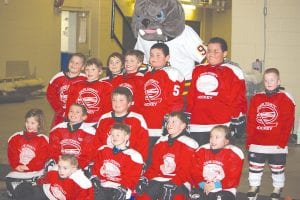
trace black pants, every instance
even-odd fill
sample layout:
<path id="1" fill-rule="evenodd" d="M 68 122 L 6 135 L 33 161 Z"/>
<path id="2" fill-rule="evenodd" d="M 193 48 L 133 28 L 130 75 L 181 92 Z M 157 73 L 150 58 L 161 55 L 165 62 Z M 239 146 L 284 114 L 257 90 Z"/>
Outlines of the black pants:
<path id="1" fill-rule="evenodd" d="M 16 187 L 15 192 L 15 199 L 18 200 L 48 200 L 47 196 L 44 193 L 43 189 L 41 185 L 39 186 L 33 186 L 29 183 L 28 182 L 24 182 L 22 183 Z"/>

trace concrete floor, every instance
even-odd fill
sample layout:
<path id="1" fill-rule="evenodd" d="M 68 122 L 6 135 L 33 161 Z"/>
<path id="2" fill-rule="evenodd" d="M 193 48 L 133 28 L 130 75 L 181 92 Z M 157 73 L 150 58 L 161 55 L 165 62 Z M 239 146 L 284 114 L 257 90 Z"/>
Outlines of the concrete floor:
<path id="1" fill-rule="evenodd" d="M 7 141 L 10 136 L 17 131 L 22 130 L 24 123 L 24 116 L 26 112 L 30 109 L 35 107 L 43 109 L 46 115 L 46 124 L 48 131 L 49 129 L 53 113 L 44 96 L 43 96 L 33 98 L 21 103 L 0 104 L 0 110 L 1 114 L 0 121 L 0 167 L 7 163 L 6 151 L 7 145 Z M 300 145 L 290 144 L 289 147 L 289 152 L 287 164 L 286 175 L 286 186 L 283 191 L 282 195 L 283 197 L 290 196 L 294 199 L 300 199 Z M 272 186 L 270 170 L 266 169 L 263 177 L 263 181 L 261 189 L 261 194 L 264 195 L 269 196 L 272 190 Z M 238 191 L 244 193 L 246 193 L 248 189 L 248 183 L 247 179 L 248 173 L 247 166 L 248 164 L 246 160 L 245 160 L 243 173 Z M 0 180 L 0 190 L 3 190 L 5 187 L 4 183 Z M 4 170 L 2 166 L 0 170 Z M 238 145 L 242 147 L 244 145 Z"/>

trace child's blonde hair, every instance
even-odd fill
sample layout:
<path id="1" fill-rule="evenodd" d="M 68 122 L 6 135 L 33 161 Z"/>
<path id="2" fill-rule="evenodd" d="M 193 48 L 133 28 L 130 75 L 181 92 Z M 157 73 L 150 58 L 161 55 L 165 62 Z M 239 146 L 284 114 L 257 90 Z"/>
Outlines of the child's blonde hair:
<path id="1" fill-rule="evenodd" d="M 33 117 L 34 117 L 38 123 L 39 124 L 37 132 L 39 134 L 43 133 L 45 130 L 45 118 L 44 113 L 41 109 L 35 108 L 31 109 L 25 114 L 25 122 L 28 118 Z M 25 126 L 24 129 L 26 131 L 27 131 Z"/>
<path id="2" fill-rule="evenodd" d="M 59 161 L 66 161 L 70 163 L 70 165 L 75 167 L 78 168 L 78 161 L 75 155 L 69 154 L 63 154 L 59 156 Z"/>

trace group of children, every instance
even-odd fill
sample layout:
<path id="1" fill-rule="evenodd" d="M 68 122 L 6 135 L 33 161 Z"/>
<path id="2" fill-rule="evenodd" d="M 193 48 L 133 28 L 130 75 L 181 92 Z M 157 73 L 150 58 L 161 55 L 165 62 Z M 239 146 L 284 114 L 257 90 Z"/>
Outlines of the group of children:
<path id="1" fill-rule="evenodd" d="M 166 44 L 160 43 L 154 44 L 150 51 L 150 67 L 141 69 L 143 62 L 143 53 L 136 50 L 129 50 L 124 57 L 118 53 L 114 53 L 109 56 L 107 77 L 100 79 L 103 70 L 101 62 L 95 58 L 86 59 L 81 53 L 74 53 L 69 62 L 68 72 L 60 72 L 51 79 L 47 90 L 47 98 L 55 113 L 49 138 L 44 135 L 44 117 L 41 109 L 32 109 L 26 114 L 24 130 L 13 135 L 8 141 L 8 159 L 12 169 L 6 178 L 9 195 L 15 199 L 130 199 L 133 195 L 135 199 L 185 199 L 230 200 L 235 199 L 243 166 L 244 154 L 238 147 L 230 144 L 232 137 L 238 134 L 239 125 L 244 123 L 246 114 L 245 85 L 241 69 L 223 60 L 227 53 L 227 43 L 221 38 L 212 38 L 208 43 L 207 57 L 208 63 L 199 65 L 194 69 L 185 112 L 183 95 L 184 79 L 181 72 L 169 65 L 169 50 Z M 287 93 L 279 89 L 280 82 L 278 69 L 271 68 L 264 71 L 265 91 L 257 94 L 252 98 L 247 116 L 247 135 L 246 146 L 249 151 L 249 177 L 250 189 L 247 195 L 250 200 L 255 200 L 258 194 L 265 161 L 268 161 L 271 168 L 274 188 L 271 197 L 275 200 L 280 198 L 280 193 L 284 185 L 284 171 L 286 160 L 288 137 L 293 127 L 295 107 L 293 100 Z M 80 74 L 83 69 L 86 74 Z"/>

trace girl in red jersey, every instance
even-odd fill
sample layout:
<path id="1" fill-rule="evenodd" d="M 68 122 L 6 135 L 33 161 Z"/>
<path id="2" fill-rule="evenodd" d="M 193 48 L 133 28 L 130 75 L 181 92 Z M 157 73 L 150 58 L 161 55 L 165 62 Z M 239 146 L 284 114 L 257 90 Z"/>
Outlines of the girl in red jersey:
<path id="1" fill-rule="evenodd" d="M 34 184 L 34 180 L 42 175 L 43 175 L 45 162 L 47 161 L 48 157 L 48 137 L 42 134 L 44 131 L 44 114 L 42 110 L 38 109 L 30 109 L 25 116 L 25 125 L 24 130 L 16 133 L 10 137 L 8 141 L 8 145 L 7 154 L 9 163 L 12 170 L 6 177 L 6 182 L 9 196 L 14 197 L 17 185 L 26 180 Z"/>
<path id="2" fill-rule="evenodd" d="M 197 150 L 194 157 L 193 164 L 191 170 L 191 174 L 194 186 L 196 186 L 192 193 L 192 199 L 211 200 L 216 200 L 220 199 L 225 200 L 236 200 L 236 188 L 238 187 L 242 170 L 244 158 L 244 154 L 238 147 L 229 144 L 230 142 L 231 135 L 228 127 L 224 125 L 217 125 L 211 130 L 209 143 L 201 146 Z"/>

